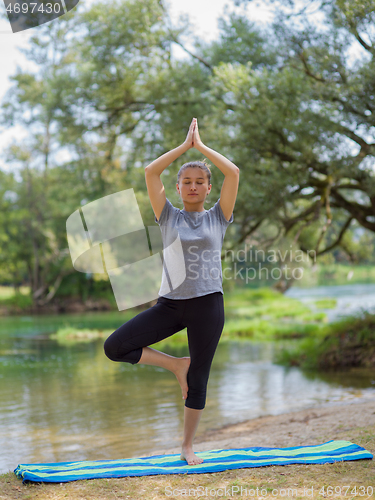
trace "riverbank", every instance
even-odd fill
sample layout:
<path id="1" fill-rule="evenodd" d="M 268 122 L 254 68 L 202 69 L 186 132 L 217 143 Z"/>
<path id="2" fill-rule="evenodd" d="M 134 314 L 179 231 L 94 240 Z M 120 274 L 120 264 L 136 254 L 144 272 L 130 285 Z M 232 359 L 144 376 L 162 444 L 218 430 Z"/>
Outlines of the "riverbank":
<path id="1" fill-rule="evenodd" d="M 368 498 L 371 486 L 375 492 L 375 460 L 361 460 L 319 465 L 296 465 L 263 467 L 255 469 L 240 469 L 211 474 L 177 475 L 166 475 L 83 481 L 59 484 L 31 484 L 25 485 L 11 473 L 0 475 L 0 500 L 45 500 L 49 499 L 92 500 L 128 499 L 135 500 L 149 500 L 191 498 L 251 498 L 236 492 L 235 487 L 259 492 L 253 498 L 283 498 L 287 497 L 300 498 Z M 375 398 L 364 398 L 357 401 L 322 405 L 318 407 L 274 416 L 266 416 L 210 430 L 197 436 L 195 442 L 195 452 L 223 448 L 240 448 L 253 446 L 284 447 L 319 444 L 331 440 L 348 440 L 362 446 L 375 455 Z M 179 448 L 154 450 L 150 455 L 180 452 Z M 336 487 L 336 493 L 329 495 L 327 486 Z M 182 491 L 190 488 L 191 492 L 190 496 Z M 198 496 L 204 487 L 207 494 Z"/>
<path id="2" fill-rule="evenodd" d="M 32 306 L 27 296 L 25 299 L 16 299 L 7 301 L 3 300 L 0 304 L 0 316 L 38 315 L 64 314 L 81 313 L 96 311 L 108 311 L 115 310 L 113 305 L 107 298 L 90 298 L 84 301 L 78 298 L 73 298 L 57 299 L 54 301 L 43 306 Z"/>

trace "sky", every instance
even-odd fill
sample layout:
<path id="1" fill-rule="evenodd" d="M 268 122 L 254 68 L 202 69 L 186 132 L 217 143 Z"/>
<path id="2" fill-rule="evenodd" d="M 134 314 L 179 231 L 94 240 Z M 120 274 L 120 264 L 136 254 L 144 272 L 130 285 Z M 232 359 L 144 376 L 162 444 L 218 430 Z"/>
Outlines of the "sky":
<path id="1" fill-rule="evenodd" d="M 191 22 L 201 38 L 207 41 L 215 39 L 218 35 L 217 20 L 224 12 L 226 4 L 230 11 L 240 9 L 234 7 L 232 0 L 167 0 L 166 4 L 169 8 L 172 21 L 177 21 L 180 14 L 188 14 Z M 40 27 L 33 28 L 17 33 L 12 33 L 8 20 L 0 18 L 0 104 L 4 102 L 6 92 L 12 85 L 9 77 L 15 74 L 18 66 L 25 70 L 35 70 L 33 63 L 27 61 L 24 55 L 19 51 L 17 47 L 27 47 L 31 36 L 35 35 Z M 13 137 L 21 138 L 26 132 L 21 127 L 17 126 L 7 130 L 0 126 L 0 168 L 8 170 L 11 168 L 5 165 L 1 157 L 5 146 L 10 143 Z M 261 0 L 255 0 L 247 10 L 247 14 L 250 19 L 262 23 L 271 20 L 271 12 Z M 173 55 L 177 58 L 187 56 L 181 48 L 175 46 Z M 4 3 L 0 0 L 0 14 L 6 13 Z M 96 0 L 80 0 L 90 5 Z M 59 22 L 58 18 L 51 22 Z"/>

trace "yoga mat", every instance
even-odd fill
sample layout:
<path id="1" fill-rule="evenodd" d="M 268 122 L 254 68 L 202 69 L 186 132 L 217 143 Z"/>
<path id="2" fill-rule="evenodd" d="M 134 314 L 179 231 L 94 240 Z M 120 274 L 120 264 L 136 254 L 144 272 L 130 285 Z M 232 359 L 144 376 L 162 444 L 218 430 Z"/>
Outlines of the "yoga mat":
<path id="1" fill-rule="evenodd" d="M 39 464 L 20 464 L 14 471 L 17 476 L 25 481 L 41 482 L 66 482 L 84 479 L 103 478 L 112 478 L 166 474 L 195 474 L 217 472 L 232 469 L 248 468 L 275 465 L 302 464 L 319 464 L 362 459 L 372 459 L 373 455 L 360 446 L 344 440 L 332 440 L 325 443 L 313 446 L 303 446 L 284 448 L 276 448 L 256 447 L 224 450 L 220 449 L 195 453 L 204 460 L 203 464 L 189 466 L 186 461 L 180 460 L 180 454 L 166 455 L 159 455 L 148 457 L 117 460 L 82 461 Z"/>

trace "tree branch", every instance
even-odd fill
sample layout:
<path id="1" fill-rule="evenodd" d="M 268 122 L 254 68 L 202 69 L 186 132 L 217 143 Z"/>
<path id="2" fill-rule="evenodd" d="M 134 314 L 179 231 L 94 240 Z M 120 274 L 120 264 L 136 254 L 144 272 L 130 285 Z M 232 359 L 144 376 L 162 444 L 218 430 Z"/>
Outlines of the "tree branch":
<path id="1" fill-rule="evenodd" d="M 350 202 L 343 197 L 337 190 L 336 188 L 332 188 L 331 193 L 335 202 L 331 204 L 333 206 L 337 208 L 343 208 L 365 228 L 375 233 L 375 223 L 368 222 L 366 219 L 367 216 L 374 216 L 372 207 L 364 207 L 364 206 L 354 202 Z"/>
<path id="2" fill-rule="evenodd" d="M 363 118 L 368 119 L 368 116 L 367 116 L 363 113 L 359 111 L 342 99 L 338 97 L 333 97 L 331 98 L 332 102 L 338 102 L 343 105 L 346 109 L 352 113 L 357 115 Z M 329 95 L 324 96 L 328 98 L 330 98 Z"/>
<path id="3" fill-rule="evenodd" d="M 332 216 L 330 204 L 329 199 L 333 180 L 332 176 L 329 176 L 327 185 L 324 192 L 324 198 L 326 210 L 327 218 L 326 217 L 326 222 L 323 227 L 315 248 L 315 254 L 318 255 L 319 253 L 319 246 L 325 234 L 332 222 Z"/>
<path id="4" fill-rule="evenodd" d="M 186 52 L 191 56 L 196 59 L 203 64 L 213 73 L 213 69 L 212 66 L 200 57 L 194 54 L 190 51 L 179 41 L 174 37 L 172 37 L 172 41 L 178 45 Z"/>
<path id="5" fill-rule="evenodd" d="M 334 122 L 330 122 L 339 130 L 345 135 L 361 146 L 361 149 L 365 149 L 369 150 L 371 147 L 375 145 L 374 143 L 369 144 L 362 138 L 350 129 L 346 127 L 341 124 Z"/>
<path id="6" fill-rule="evenodd" d="M 321 255 L 330 251 L 334 248 L 339 245 L 345 233 L 349 226 L 350 226 L 351 222 L 354 218 L 353 216 L 350 216 L 347 220 L 343 227 L 341 229 L 338 237 L 335 242 L 316 254 L 317 255 Z"/>
<path id="7" fill-rule="evenodd" d="M 326 81 L 326 80 L 313 74 L 309 68 L 303 51 L 301 51 L 299 55 L 305 69 L 305 73 L 312 78 L 319 82 L 325 83 Z"/>
<path id="8" fill-rule="evenodd" d="M 285 235 L 286 234 L 291 230 L 296 223 L 305 220 L 307 216 L 313 213 L 316 214 L 317 210 L 318 206 L 321 204 L 320 200 L 317 200 L 311 205 L 306 210 L 295 217 L 282 221 L 286 231 Z M 316 216 L 312 219 L 316 221 Z"/>
<path id="9" fill-rule="evenodd" d="M 372 46 L 367 44 L 362 38 L 355 27 L 352 24 L 351 28 L 352 32 L 356 38 L 359 43 L 368 51 L 372 53 L 374 52 L 374 50 Z"/>

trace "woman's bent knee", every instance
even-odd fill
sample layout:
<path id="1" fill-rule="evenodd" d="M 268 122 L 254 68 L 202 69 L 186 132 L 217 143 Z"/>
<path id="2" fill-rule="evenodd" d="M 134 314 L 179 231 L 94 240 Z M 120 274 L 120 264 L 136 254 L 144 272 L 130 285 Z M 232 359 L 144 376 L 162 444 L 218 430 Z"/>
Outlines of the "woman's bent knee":
<path id="1" fill-rule="evenodd" d="M 142 348 L 131 349 L 126 349 L 123 345 L 119 345 L 115 338 L 111 338 L 113 334 L 109 337 L 108 337 L 104 343 L 104 350 L 105 354 L 111 361 L 120 362 L 127 362 L 133 364 L 138 363 L 142 355 Z"/>
<path id="2" fill-rule="evenodd" d="M 104 343 L 104 350 L 105 354 L 110 360 L 114 361 L 118 360 L 116 359 L 117 349 L 114 349 L 113 340 L 112 342 L 111 337 L 108 337 Z"/>

